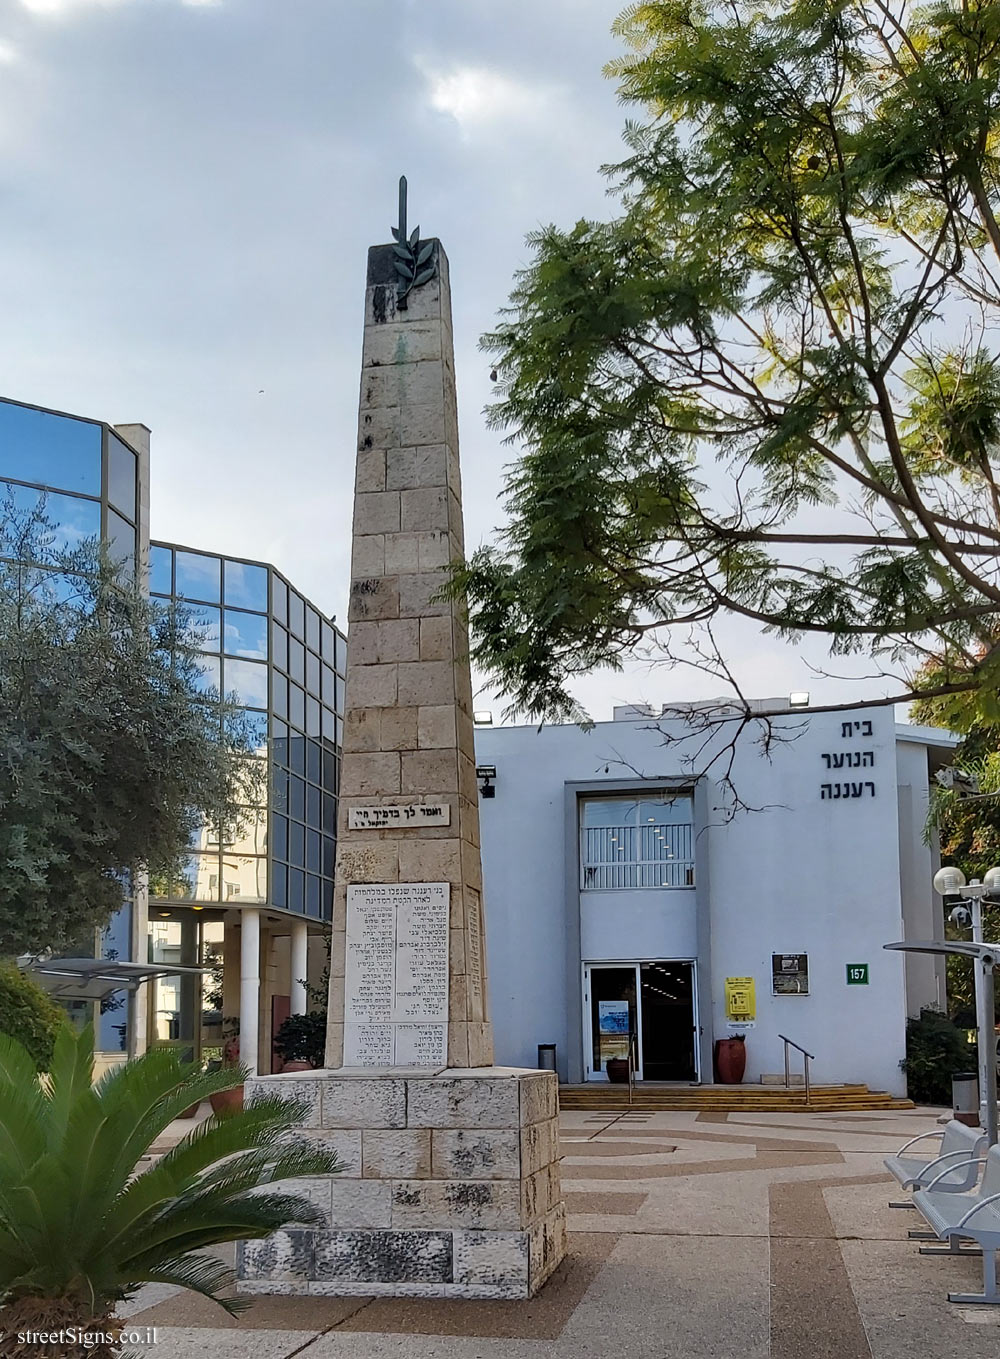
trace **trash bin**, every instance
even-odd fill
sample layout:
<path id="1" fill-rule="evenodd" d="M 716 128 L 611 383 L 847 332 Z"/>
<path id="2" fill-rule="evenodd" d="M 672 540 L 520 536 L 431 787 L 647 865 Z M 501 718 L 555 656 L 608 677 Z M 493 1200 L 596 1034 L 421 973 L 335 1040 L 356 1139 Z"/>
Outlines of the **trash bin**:
<path id="1" fill-rule="evenodd" d="M 956 1073 L 952 1079 L 953 1116 L 955 1120 L 971 1127 L 979 1127 L 980 1121 L 978 1078 L 976 1073 Z"/>
<path id="2" fill-rule="evenodd" d="M 538 1065 L 539 1069 L 556 1072 L 557 1068 L 556 1063 L 556 1044 L 539 1044 L 537 1049 Z"/>

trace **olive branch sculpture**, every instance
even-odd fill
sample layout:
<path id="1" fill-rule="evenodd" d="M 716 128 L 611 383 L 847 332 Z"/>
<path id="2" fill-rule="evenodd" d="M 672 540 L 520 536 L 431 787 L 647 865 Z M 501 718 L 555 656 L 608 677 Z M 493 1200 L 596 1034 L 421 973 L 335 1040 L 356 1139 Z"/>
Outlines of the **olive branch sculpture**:
<path id="1" fill-rule="evenodd" d="M 434 241 L 421 242 L 419 236 L 419 224 L 408 236 L 406 215 L 407 203 L 407 182 L 405 176 L 401 176 L 399 183 L 399 226 L 391 228 L 396 244 L 392 247 L 395 255 L 394 265 L 397 278 L 397 308 L 407 309 L 407 298 L 412 289 L 420 286 L 435 277 L 436 265 L 433 259 Z"/>

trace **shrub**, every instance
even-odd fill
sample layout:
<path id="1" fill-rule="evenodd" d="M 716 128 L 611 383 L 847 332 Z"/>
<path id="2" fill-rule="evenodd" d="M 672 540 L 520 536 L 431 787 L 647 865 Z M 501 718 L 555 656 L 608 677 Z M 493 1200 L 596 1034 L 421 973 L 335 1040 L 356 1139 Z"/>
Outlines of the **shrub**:
<path id="1" fill-rule="evenodd" d="M 908 1018 L 906 1032 L 906 1056 L 903 1066 L 907 1076 L 908 1094 L 915 1102 L 950 1106 L 952 1099 L 951 1080 L 956 1073 L 976 1069 L 976 1054 L 966 1041 L 965 1034 L 941 1011 L 931 1007 L 921 1009 L 919 1018 Z"/>
<path id="2" fill-rule="evenodd" d="M 205 1073 L 168 1050 L 156 1049 L 109 1072 L 93 1086 L 93 1027 L 78 1035 L 66 1024 L 57 1037 L 48 1082 L 39 1081 L 27 1050 L 0 1034 L 0 1357 L 52 1359 L 51 1345 L 17 1342 L 18 1332 L 58 1330 L 73 1325 L 91 1332 L 114 1333 L 116 1305 L 150 1281 L 199 1291 L 236 1314 L 249 1300 L 226 1295 L 234 1275 L 210 1249 L 223 1242 L 264 1238 L 288 1222 L 318 1225 L 325 1220 L 317 1206 L 283 1190 L 280 1181 L 340 1170 L 335 1156 L 314 1145 L 289 1141 L 286 1135 L 305 1112 L 304 1105 L 272 1096 L 258 1099 L 246 1109 L 207 1119 L 140 1174 L 135 1172 L 169 1123 L 190 1105 L 242 1082 L 247 1072 L 236 1065 Z M 120 1352 L 110 1344 L 90 1347 L 82 1341 L 57 1349 L 61 1359 L 109 1359 Z"/>
<path id="3" fill-rule="evenodd" d="M 274 1047 L 283 1061 L 308 1061 L 313 1068 L 321 1068 L 324 1062 L 327 1024 L 327 1013 L 314 1011 L 308 1014 L 291 1015 L 283 1021 L 274 1039 Z"/>
<path id="4" fill-rule="evenodd" d="M 66 1014 L 42 989 L 34 980 L 19 969 L 15 963 L 0 963 L 0 1032 L 11 1036 L 27 1050 L 37 1072 L 49 1071 L 56 1036 L 68 1021 Z"/>

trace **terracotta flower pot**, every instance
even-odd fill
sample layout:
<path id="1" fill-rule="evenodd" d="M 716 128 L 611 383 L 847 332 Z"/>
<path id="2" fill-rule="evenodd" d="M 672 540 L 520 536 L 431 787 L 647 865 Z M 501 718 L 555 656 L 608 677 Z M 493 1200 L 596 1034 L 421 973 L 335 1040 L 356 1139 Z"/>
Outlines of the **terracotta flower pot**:
<path id="1" fill-rule="evenodd" d="M 283 1062 L 282 1067 L 283 1073 L 313 1070 L 312 1065 L 308 1061 L 300 1060 L 291 1060 Z"/>
<path id="2" fill-rule="evenodd" d="M 628 1080 L 629 1065 L 627 1059 L 621 1058 L 610 1058 L 606 1063 L 605 1069 L 610 1083 L 626 1084 Z"/>
<path id="3" fill-rule="evenodd" d="M 180 1119 L 190 1119 L 195 1117 L 200 1107 L 200 1102 L 193 1104 L 176 1116 Z"/>
<path id="4" fill-rule="evenodd" d="M 717 1078 L 721 1084 L 737 1084 L 742 1081 L 746 1065 L 746 1054 L 745 1037 L 738 1035 L 716 1041 L 715 1055 Z"/>
<path id="5" fill-rule="evenodd" d="M 243 1084 L 229 1089 L 213 1093 L 209 1096 L 213 1110 L 216 1114 L 232 1110 L 239 1110 L 243 1109 L 244 1093 Z"/>

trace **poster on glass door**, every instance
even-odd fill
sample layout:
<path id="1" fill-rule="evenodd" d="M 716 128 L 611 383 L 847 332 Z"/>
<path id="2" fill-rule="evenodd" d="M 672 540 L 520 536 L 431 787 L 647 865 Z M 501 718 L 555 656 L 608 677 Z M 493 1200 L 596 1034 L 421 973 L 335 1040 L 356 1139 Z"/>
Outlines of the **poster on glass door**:
<path id="1" fill-rule="evenodd" d="M 630 1024 L 628 1002 L 620 1000 L 599 1000 L 598 1005 L 598 1021 L 600 1040 L 600 1059 L 602 1067 L 612 1058 L 627 1058 L 628 1054 Z"/>

